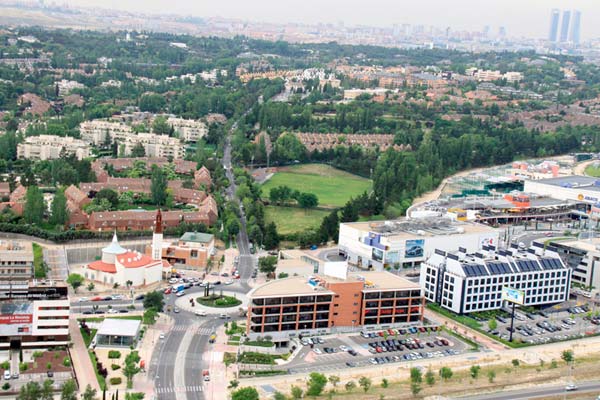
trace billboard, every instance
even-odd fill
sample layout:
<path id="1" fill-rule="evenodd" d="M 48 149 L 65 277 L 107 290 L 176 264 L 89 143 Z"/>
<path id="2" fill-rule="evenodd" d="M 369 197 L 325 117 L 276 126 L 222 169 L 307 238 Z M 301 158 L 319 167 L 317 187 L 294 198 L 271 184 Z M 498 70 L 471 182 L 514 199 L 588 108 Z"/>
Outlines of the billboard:
<path id="1" fill-rule="evenodd" d="M 30 335 L 32 331 L 33 313 L 33 302 L 5 302 L 0 304 L 0 336 L 9 336 Z"/>
<path id="2" fill-rule="evenodd" d="M 339 262 L 325 262 L 323 271 L 324 275 L 330 276 L 344 280 L 347 278 L 348 266 L 346 261 L 341 261 Z"/>
<path id="3" fill-rule="evenodd" d="M 383 250 L 373 247 L 372 250 L 372 259 L 373 261 L 382 262 L 383 260 L 384 254 Z"/>
<path id="4" fill-rule="evenodd" d="M 385 262 L 392 265 L 400 262 L 399 252 L 397 251 L 388 251 L 386 254 L 385 258 Z"/>
<path id="5" fill-rule="evenodd" d="M 523 291 L 507 287 L 506 286 L 502 288 L 502 300 L 504 300 L 515 304 L 522 305 L 524 304 L 524 295 L 525 295 Z"/>
<path id="6" fill-rule="evenodd" d="M 424 239 L 417 239 L 415 240 L 407 240 L 405 246 L 405 258 L 418 258 L 424 256 Z"/>

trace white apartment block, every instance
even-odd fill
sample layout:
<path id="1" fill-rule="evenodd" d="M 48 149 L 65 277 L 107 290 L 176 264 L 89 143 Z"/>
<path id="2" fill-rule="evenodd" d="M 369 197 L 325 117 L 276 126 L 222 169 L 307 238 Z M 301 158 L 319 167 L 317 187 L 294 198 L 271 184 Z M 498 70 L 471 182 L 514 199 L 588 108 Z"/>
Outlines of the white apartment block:
<path id="1" fill-rule="evenodd" d="M 179 118 L 171 117 L 167 119 L 167 123 L 173 127 L 179 138 L 187 142 L 196 142 L 208 134 L 208 127 L 204 122 L 196 120 L 191 120 Z"/>
<path id="2" fill-rule="evenodd" d="M 17 155 L 19 159 L 40 160 L 44 160 L 57 159 L 62 157 L 63 153 L 70 155 L 75 155 L 76 158 L 80 160 L 91 156 L 90 146 L 82 140 L 71 137 L 65 137 L 50 135 L 28 136 L 23 143 L 18 144 L 17 151 Z"/>
<path id="3" fill-rule="evenodd" d="M 68 95 L 72 90 L 77 89 L 84 89 L 85 85 L 76 81 L 68 80 L 63 79 L 63 80 L 56 82 L 56 84 L 58 87 L 58 91 L 60 96 Z"/>
<path id="4" fill-rule="evenodd" d="M 473 67 L 465 70 L 465 74 L 469 76 L 473 76 L 476 80 L 481 81 L 488 82 L 503 79 L 510 83 L 522 81 L 523 77 L 522 72 L 509 71 L 504 74 L 497 70 L 481 70 L 477 68 Z"/>
<path id="5" fill-rule="evenodd" d="M 122 149 L 123 155 L 126 156 L 130 155 L 133 148 L 139 143 L 143 146 L 147 157 L 161 157 L 177 159 L 181 159 L 185 157 L 185 147 L 178 138 L 150 133 L 134 133 L 130 126 L 122 123 L 102 120 L 95 120 L 93 121 L 86 121 L 80 124 L 80 133 L 82 140 L 96 146 L 104 144 L 108 137 L 111 142 L 116 141 Z"/>
<path id="6" fill-rule="evenodd" d="M 425 262 L 421 264 L 420 284 L 428 301 L 436 303 L 447 309 L 459 314 L 501 309 L 504 305 L 502 298 L 503 287 L 508 287 L 524 292 L 524 306 L 539 306 L 559 303 L 568 300 L 571 278 L 571 269 L 565 266 L 554 250 L 545 250 L 543 246 L 522 250 L 513 245 L 509 250 L 497 250 L 494 246 L 485 246 L 481 251 L 469 255 L 464 247 L 454 254 L 438 250 Z"/>

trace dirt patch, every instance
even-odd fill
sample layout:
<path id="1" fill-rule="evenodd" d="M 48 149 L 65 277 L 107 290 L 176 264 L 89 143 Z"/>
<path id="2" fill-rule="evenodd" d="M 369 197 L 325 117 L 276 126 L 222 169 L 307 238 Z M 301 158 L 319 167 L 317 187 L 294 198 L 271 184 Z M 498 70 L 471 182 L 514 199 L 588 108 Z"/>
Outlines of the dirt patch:
<path id="1" fill-rule="evenodd" d="M 61 350 L 63 351 L 48 351 L 44 352 L 41 356 L 36 358 L 34 362 L 27 363 L 28 367 L 27 370 L 22 372 L 22 374 L 32 374 L 45 373 L 50 370 L 54 372 L 70 372 L 72 367 L 64 365 L 64 360 L 68 357 L 70 362 L 67 351 Z M 51 364 L 51 368 L 48 368 L 48 364 Z"/>

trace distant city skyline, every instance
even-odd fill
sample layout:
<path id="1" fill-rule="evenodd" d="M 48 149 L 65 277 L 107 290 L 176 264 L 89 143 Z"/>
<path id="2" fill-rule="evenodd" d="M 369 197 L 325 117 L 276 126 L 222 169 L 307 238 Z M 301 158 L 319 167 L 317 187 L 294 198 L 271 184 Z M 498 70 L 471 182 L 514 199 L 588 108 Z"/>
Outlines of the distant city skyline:
<path id="1" fill-rule="evenodd" d="M 322 23 L 380 26 L 390 27 L 396 24 L 430 25 L 442 28 L 449 27 L 453 30 L 483 31 L 485 26 L 490 26 L 490 32 L 498 32 L 500 27 L 505 27 L 508 36 L 524 36 L 534 38 L 548 38 L 548 18 L 552 9 L 569 10 L 577 9 L 581 12 L 580 33 L 581 40 L 600 37 L 600 24 L 585 22 L 600 20 L 600 8 L 597 3 L 585 0 L 490 0 L 483 2 L 479 0 L 455 0 L 449 9 L 448 2 L 441 0 L 424 0 L 417 3 L 399 0 L 371 0 L 366 8 L 364 1 L 352 0 L 305 0 L 300 7 L 294 7 L 278 0 L 221 0 L 217 2 L 182 0 L 144 0 L 142 8 L 139 0 L 55 0 L 59 4 L 116 9 L 151 13 L 191 15 L 202 17 L 225 17 L 258 22 L 315 24 Z"/>

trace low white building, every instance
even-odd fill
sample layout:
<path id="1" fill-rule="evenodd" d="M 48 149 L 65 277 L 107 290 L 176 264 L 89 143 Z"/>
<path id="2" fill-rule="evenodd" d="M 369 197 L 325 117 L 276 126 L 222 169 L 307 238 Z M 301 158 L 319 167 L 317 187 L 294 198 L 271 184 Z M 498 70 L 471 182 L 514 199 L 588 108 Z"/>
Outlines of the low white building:
<path id="1" fill-rule="evenodd" d="M 19 159 L 38 160 L 44 160 L 57 159 L 63 157 L 63 154 L 74 155 L 79 160 L 90 157 L 91 153 L 90 146 L 82 140 L 71 137 L 66 137 L 50 135 L 42 135 L 38 136 L 30 136 L 25 138 L 24 142 L 18 144 L 17 149 L 17 155 Z"/>
<path id="2" fill-rule="evenodd" d="M 451 250 L 461 246 L 472 252 L 476 251 L 485 245 L 497 245 L 499 238 L 499 230 L 482 224 L 454 221 L 448 218 L 434 218 L 403 219 L 388 221 L 344 223 L 340 224 L 338 245 L 340 253 L 346 256 L 350 264 L 366 269 L 381 270 L 395 266 L 404 267 L 414 267 L 432 255 L 435 249 Z"/>
<path id="3" fill-rule="evenodd" d="M 167 123 L 173 127 L 179 138 L 187 142 L 196 142 L 208 134 L 208 127 L 204 122 L 196 120 L 191 120 L 180 118 L 171 117 L 167 119 Z"/>

